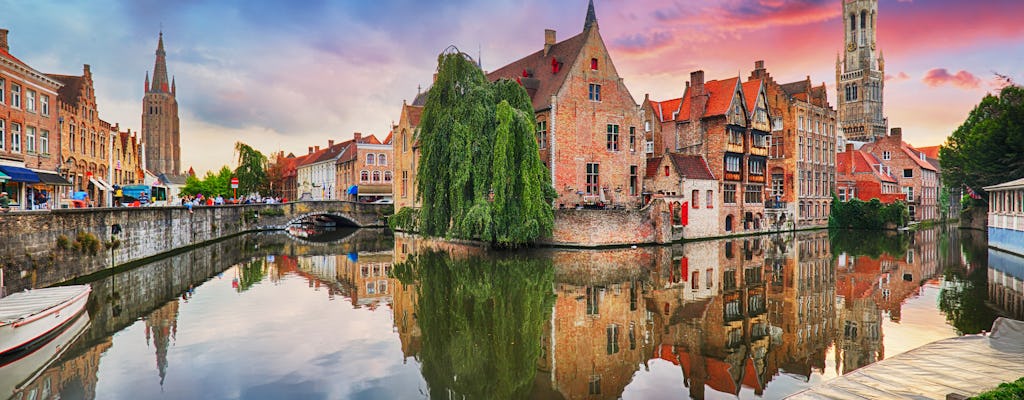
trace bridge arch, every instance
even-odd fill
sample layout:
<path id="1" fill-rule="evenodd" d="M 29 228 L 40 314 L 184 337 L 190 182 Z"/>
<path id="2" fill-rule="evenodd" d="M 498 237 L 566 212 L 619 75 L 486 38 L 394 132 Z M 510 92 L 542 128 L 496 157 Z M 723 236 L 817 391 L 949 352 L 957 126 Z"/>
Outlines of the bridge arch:
<path id="1" fill-rule="evenodd" d="M 364 227 L 358 221 L 343 213 L 328 211 L 313 211 L 293 216 L 284 226 L 286 227 L 295 224 L 296 224 L 305 219 L 312 218 L 319 216 L 325 216 L 339 223 L 339 225 L 355 227 Z"/>

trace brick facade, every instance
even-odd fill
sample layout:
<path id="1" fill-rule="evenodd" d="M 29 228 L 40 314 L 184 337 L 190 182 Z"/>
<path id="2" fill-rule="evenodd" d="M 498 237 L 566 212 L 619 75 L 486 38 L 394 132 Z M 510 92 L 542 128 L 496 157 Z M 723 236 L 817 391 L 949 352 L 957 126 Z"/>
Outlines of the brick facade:
<path id="1" fill-rule="evenodd" d="M 796 227 L 826 227 L 831 207 L 831 194 L 835 188 L 835 157 L 837 142 L 837 122 L 835 110 L 828 104 L 826 85 L 813 86 L 809 77 L 804 80 L 783 84 L 777 83 L 764 67 L 763 61 L 757 61 L 748 81 L 759 80 L 764 83 L 767 102 L 772 116 L 771 139 L 769 146 L 768 176 L 766 204 L 771 212 L 785 214 L 785 221 L 794 221 Z"/>
<path id="2" fill-rule="evenodd" d="M 901 191 L 906 194 L 906 201 L 910 210 L 911 220 L 916 221 L 933 220 L 938 218 L 938 176 L 934 167 L 924 159 L 922 155 L 902 140 L 901 128 L 893 128 L 889 136 L 878 139 L 861 147 L 862 151 L 868 152 L 889 168 L 892 174 L 896 179 Z"/>
<path id="3" fill-rule="evenodd" d="M 641 196 L 628 194 L 629 185 L 640 185 L 645 161 L 640 109 L 619 76 L 600 34 L 592 3 L 587 14 L 583 33 L 557 43 L 554 30 L 546 30 L 543 49 L 490 73 L 487 78 L 494 80 L 505 78 L 516 80 L 526 88 L 532 99 L 536 115 L 541 160 L 551 171 L 552 183 L 558 194 L 555 204 L 567 206 L 601 202 L 617 206 L 636 207 L 641 204 Z"/>
<path id="4" fill-rule="evenodd" d="M 335 166 L 338 192 L 336 197 L 343 200 L 358 201 L 373 201 L 383 199 L 392 199 L 392 193 L 394 177 L 394 153 L 392 145 L 392 135 L 388 136 L 383 143 L 371 135 L 364 138 L 361 133 L 356 132 L 352 140 L 342 143 L 348 147 L 346 151 L 336 162 Z M 347 189 L 354 185 L 358 187 L 358 195 L 347 194 Z"/>
<path id="5" fill-rule="evenodd" d="M 31 169 L 40 172 L 55 173 L 61 165 L 58 91 L 63 86 L 61 82 L 36 70 L 11 54 L 8 42 L 8 30 L 0 28 L 0 165 Z M 8 193 L 17 208 L 28 209 L 34 198 L 34 190 L 47 190 L 51 195 L 50 206 L 54 204 L 56 192 L 66 187 L 10 180 L 0 183 L 0 189 Z"/>
<path id="6" fill-rule="evenodd" d="M 396 211 L 406 207 L 419 208 L 421 203 L 417 198 L 417 171 L 416 167 L 419 161 L 418 128 L 423 109 L 422 105 L 408 105 L 404 101 L 398 124 L 393 127 L 394 137 L 392 146 L 394 155 L 394 178 L 392 189 Z"/>

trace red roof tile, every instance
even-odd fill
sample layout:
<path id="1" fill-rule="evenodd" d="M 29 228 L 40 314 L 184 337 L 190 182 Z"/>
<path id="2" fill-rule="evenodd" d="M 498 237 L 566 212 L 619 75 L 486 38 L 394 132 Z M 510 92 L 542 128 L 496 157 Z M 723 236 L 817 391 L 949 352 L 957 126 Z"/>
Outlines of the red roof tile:
<path id="1" fill-rule="evenodd" d="M 664 122 L 676 120 L 676 114 L 679 109 L 682 102 L 682 98 L 678 98 L 674 99 L 661 101 L 656 101 L 650 100 L 653 109 L 660 122 Z"/>
<path id="2" fill-rule="evenodd" d="M 705 88 L 709 96 L 704 117 L 724 115 L 728 111 L 729 107 L 732 103 L 735 92 L 735 90 L 739 90 L 738 77 L 721 80 L 713 80 L 705 83 Z"/>
<path id="3" fill-rule="evenodd" d="M 929 163 L 925 160 L 919 159 L 919 154 L 910 147 L 906 142 L 901 143 L 901 148 L 905 154 L 907 154 L 920 168 L 932 171 L 936 171 L 936 169 Z"/>
<path id="4" fill-rule="evenodd" d="M 672 161 L 677 173 L 681 176 L 688 179 L 716 180 L 714 176 L 705 160 L 702 156 L 690 155 L 686 155 L 675 153 L 669 153 L 669 156 Z"/>
<path id="5" fill-rule="evenodd" d="M 922 152 L 929 158 L 938 159 L 939 157 L 939 150 L 941 146 L 929 146 L 925 147 L 919 147 L 915 148 L 917 151 Z"/>
<path id="6" fill-rule="evenodd" d="M 520 79 L 530 95 L 535 110 L 550 108 L 551 97 L 562 87 L 569 72 L 568 70 L 579 56 L 590 30 L 586 30 L 570 38 L 552 45 L 546 56 L 542 49 L 513 62 L 488 74 L 487 78 L 494 81 L 504 78 L 513 80 Z M 554 72 L 552 61 L 560 64 L 558 72 Z M 523 71 L 533 75 L 523 79 Z"/>
<path id="7" fill-rule="evenodd" d="M 761 79 L 755 79 L 742 83 L 743 91 L 747 108 L 747 112 L 752 114 L 756 104 L 757 97 L 760 92 L 761 84 Z"/>
<path id="8" fill-rule="evenodd" d="M 645 173 L 645 177 L 652 178 L 657 174 L 657 170 L 663 158 L 664 157 L 654 157 L 647 159 L 646 169 Z"/>
<path id="9" fill-rule="evenodd" d="M 384 145 L 391 144 L 393 137 L 393 131 L 390 131 L 381 144 L 386 144 Z"/>

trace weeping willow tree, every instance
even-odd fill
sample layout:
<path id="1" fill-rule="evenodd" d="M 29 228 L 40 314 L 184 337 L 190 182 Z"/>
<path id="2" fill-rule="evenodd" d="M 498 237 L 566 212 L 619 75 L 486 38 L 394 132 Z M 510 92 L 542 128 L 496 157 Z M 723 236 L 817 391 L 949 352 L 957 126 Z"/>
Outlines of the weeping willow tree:
<path id="1" fill-rule="evenodd" d="M 268 180 L 267 169 L 268 161 L 267 157 L 257 150 L 241 142 L 236 142 L 235 146 L 235 150 L 238 154 L 238 166 L 235 171 L 235 175 L 239 180 L 239 186 L 238 191 L 239 195 L 245 195 L 253 193 L 266 193 Z"/>
<path id="2" fill-rule="evenodd" d="M 422 233 L 433 236 L 483 240 L 505 247 L 521 245 L 550 234 L 553 226 L 553 212 L 550 205 L 555 196 L 546 167 L 541 163 L 534 135 L 534 117 L 531 102 L 525 90 L 514 82 L 504 80 L 489 82 L 479 68 L 463 53 L 447 52 L 439 56 L 437 78 L 428 94 L 420 126 L 421 159 L 417 173 L 418 192 L 422 205 L 418 224 Z"/>
<path id="3" fill-rule="evenodd" d="M 541 340 L 545 324 L 549 319 L 555 297 L 551 290 L 554 278 L 554 269 L 550 260 L 499 259 L 478 257 L 456 260 L 442 252 L 426 252 L 414 256 L 406 262 L 395 266 L 394 273 L 403 284 L 415 283 L 417 288 L 416 317 L 422 336 L 422 345 L 419 355 L 422 374 L 429 387 L 430 398 L 507 399 L 529 398 L 542 348 Z"/>

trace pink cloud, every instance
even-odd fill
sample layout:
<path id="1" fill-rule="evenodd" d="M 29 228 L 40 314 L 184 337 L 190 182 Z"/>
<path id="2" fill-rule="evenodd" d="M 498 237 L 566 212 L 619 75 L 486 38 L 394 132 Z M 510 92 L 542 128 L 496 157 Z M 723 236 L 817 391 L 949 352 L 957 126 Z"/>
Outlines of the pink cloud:
<path id="1" fill-rule="evenodd" d="M 895 75 L 889 74 L 885 74 L 885 80 L 888 81 L 901 81 L 909 79 L 909 75 L 906 73 L 902 71 Z"/>
<path id="2" fill-rule="evenodd" d="M 964 70 L 961 70 L 954 74 L 950 74 L 945 68 L 934 68 L 926 72 L 922 80 L 927 85 L 933 87 L 941 86 L 947 84 L 966 89 L 975 89 L 980 86 L 981 80 L 976 76 Z"/>

